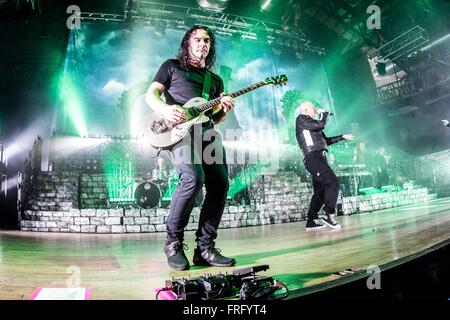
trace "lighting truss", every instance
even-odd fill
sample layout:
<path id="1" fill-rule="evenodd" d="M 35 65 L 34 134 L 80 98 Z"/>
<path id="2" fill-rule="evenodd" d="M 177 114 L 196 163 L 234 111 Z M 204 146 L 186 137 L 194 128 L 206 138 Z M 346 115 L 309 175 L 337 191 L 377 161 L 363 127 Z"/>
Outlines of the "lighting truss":
<path id="1" fill-rule="evenodd" d="M 162 23 L 167 29 L 184 30 L 194 23 L 202 24 L 206 25 L 219 35 L 230 36 L 237 34 L 244 38 L 262 41 L 270 44 L 274 43 L 288 47 L 324 54 L 324 49 L 313 44 L 307 37 L 303 31 L 298 28 L 291 27 L 287 30 L 280 24 L 247 17 L 210 10 L 158 3 L 147 1 L 133 1 L 132 6 L 126 9 L 123 15 L 119 14 L 96 13 L 92 12 L 81 12 L 80 20 L 93 21 L 106 21 L 123 22 L 131 20 L 133 24 L 155 26 Z"/>
<path id="2" fill-rule="evenodd" d="M 94 21 L 103 21 L 107 22 L 111 21 L 116 22 L 124 22 L 124 15 L 120 14 L 116 14 L 91 12 L 81 12 L 80 14 L 80 18 L 81 20 Z"/>
<path id="3" fill-rule="evenodd" d="M 390 41 L 381 47 L 370 53 L 369 58 L 375 58 L 376 61 L 385 62 L 389 60 L 394 61 L 407 56 L 418 49 L 421 46 L 429 41 L 429 39 L 426 30 L 417 25 L 394 39 Z"/>
<path id="4" fill-rule="evenodd" d="M 445 69 L 438 66 L 432 66 L 423 71 L 417 73 L 415 77 L 407 76 L 389 84 L 377 88 L 378 101 L 383 104 L 399 99 L 401 99 L 435 88 L 439 88 L 443 92 L 449 92 L 448 89 L 450 85 L 450 75 Z M 431 101 L 440 99 L 442 95 L 437 93 Z"/>

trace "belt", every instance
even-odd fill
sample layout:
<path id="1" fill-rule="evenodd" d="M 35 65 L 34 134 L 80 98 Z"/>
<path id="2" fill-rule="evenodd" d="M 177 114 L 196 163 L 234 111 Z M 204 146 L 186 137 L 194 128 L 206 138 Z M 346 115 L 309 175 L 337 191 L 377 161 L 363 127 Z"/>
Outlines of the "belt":
<path id="1" fill-rule="evenodd" d="M 318 150 L 309 152 L 304 155 L 304 157 L 303 161 L 306 165 L 306 163 L 310 157 L 311 156 L 314 154 L 316 154 L 320 155 L 324 157 L 326 157 L 327 153 L 327 151 L 323 149 L 322 150 Z"/>
<path id="2" fill-rule="evenodd" d="M 319 154 L 325 157 L 327 155 L 327 151 L 328 150 L 323 149 L 319 150 L 311 151 L 305 154 L 305 157 L 311 154 Z"/>

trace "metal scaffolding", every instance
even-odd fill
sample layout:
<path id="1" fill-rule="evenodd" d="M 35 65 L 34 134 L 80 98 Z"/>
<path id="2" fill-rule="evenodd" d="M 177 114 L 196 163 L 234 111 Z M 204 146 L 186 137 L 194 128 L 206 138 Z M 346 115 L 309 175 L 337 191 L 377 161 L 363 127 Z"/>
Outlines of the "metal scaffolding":
<path id="1" fill-rule="evenodd" d="M 392 83 L 377 88 L 378 101 L 382 104 L 409 97 L 434 88 L 447 88 L 444 92 L 448 92 L 450 89 L 450 73 L 446 70 L 437 65 L 433 65 L 423 70 L 407 76 Z M 443 94 L 436 95 L 436 100 L 442 95 Z"/>
<path id="2" fill-rule="evenodd" d="M 92 21 L 110 21 L 123 23 L 125 25 L 132 24 L 154 26 L 155 28 L 181 30 L 185 30 L 194 23 L 205 24 L 218 34 L 226 36 L 238 35 L 245 38 L 272 44 L 295 48 L 323 54 L 325 49 L 315 45 L 310 41 L 302 30 L 297 27 L 291 27 L 287 29 L 280 24 L 247 17 L 226 13 L 198 8 L 193 8 L 175 5 L 157 3 L 148 1 L 133 1 L 129 7 L 125 8 L 123 15 L 119 14 L 114 14 L 90 12 L 81 12 L 81 20 Z"/>
<path id="3" fill-rule="evenodd" d="M 429 41 L 428 35 L 425 29 L 417 25 L 404 33 L 395 38 L 369 54 L 369 58 L 375 58 L 376 61 L 383 62 L 390 60 L 394 62 L 401 58 L 406 57 L 417 50 L 421 46 Z"/>

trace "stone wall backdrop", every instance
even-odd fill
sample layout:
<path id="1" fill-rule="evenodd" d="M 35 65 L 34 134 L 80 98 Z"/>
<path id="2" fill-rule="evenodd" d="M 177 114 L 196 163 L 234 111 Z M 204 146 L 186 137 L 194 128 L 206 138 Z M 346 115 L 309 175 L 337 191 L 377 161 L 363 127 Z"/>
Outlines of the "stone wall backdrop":
<path id="1" fill-rule="evenodd" d="M 33 211 L 67 211 L 73 208 L 79 208 L 79 177 L 78 173 L 68 172 L 44 172 L 42 171 L 36 176 L 32 190 L 28 200 L 25 205 L 25 209 Z"/>
<path id="2" fill-rule="evenodd" d="M 107 186 L 106 182 L 107 178 L 104 174 L 86 174 L 84 173 L 80 175 L 80 208 L 84 209 L 87 208 L 107 208 L 108 204 L 107 202 L 108 194 Z"/>
<path id="3" fill-rule="evenodd" d="M 105 183 L 106 179 L 102 174 L 80 174 L 68 172 L 41 172 L 38 178 L 36 187 L 29 206 L 22 216 L 21 227 L 22 231 L 104 233 L 165 232 L 168 209 L 162 208 L 147 209 L 131 208 L 107 208 L 107 192 Z M 301 182 L 299 177 L 293 172 L 281 172 L 274 176 L 265 176 L 263 184 L 260 180 L 258 193 L 259 203 L 226 206 L 221 223 L 219 228 L 231 228 L 300 221 L 305 219 L 313 189 L 305 182 Z M 343 213 L 348 214 L 371 211 L 427 201 L 436 197 L 429 194 L 426 188 L 416 189 L 354 197 L 342 198 L 342 205 Z M 196 230 L 199 218 L 200 208 L 195 207 L 188 223 L 187 230 Z"/>

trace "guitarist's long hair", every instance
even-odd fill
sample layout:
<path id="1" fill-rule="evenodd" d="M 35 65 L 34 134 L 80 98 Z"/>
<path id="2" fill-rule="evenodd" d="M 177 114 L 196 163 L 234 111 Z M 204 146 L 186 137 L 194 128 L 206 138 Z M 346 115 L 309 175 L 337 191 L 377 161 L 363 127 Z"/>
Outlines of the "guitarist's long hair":
<path id="1" fill-rule="evenodd" d="M 191 69 L 192 67 L 189 62 L 189 41 L 192 33 L 196 30 L 201 29 L 206 31 L 210 37 L 210 49 L 207 57 L 206 58 L 206 68 L 211 70 L 215 62 L 216 58 L 215 41 L 215 37 L 212 31 L 208 27 L 199 25 L 193 25 L 185 34 L 180 45 L 180 47 L 176 57 L 179 60 L 181 68 L 186 71 Z"/>

